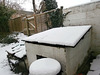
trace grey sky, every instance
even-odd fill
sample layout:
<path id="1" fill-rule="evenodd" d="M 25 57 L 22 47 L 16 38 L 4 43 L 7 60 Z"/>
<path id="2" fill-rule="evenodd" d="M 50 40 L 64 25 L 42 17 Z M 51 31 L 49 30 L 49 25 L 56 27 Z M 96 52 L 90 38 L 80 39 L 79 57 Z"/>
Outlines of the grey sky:
<path id="1" fill-rule="evenodd" d="M 66 8 L 78 5 L 90 2 L 90 0 L 56 0 L 58 3 L 58 7 L 63 6 L 65 7 L 63 8 Z M 32 2 L 31 4 L 32 0 L 28 0 L 23 4 L 21 5 L 25 10 L 30 11 L 32 10 Z M 34 0 L 36 1 L 36 5 L 40 5 L 39 4 L 41 0 Z"/>

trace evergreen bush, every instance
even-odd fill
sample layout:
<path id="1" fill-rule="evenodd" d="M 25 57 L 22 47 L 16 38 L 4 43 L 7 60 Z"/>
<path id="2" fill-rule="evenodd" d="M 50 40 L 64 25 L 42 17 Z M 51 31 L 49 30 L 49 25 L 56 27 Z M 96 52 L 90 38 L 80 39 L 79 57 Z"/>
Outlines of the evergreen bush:
<path id="1" fill-rule="evenodd" d="M 16 11 L 6 6 L 1 3 L 0 4 L 0 32 L 9 32 L 9 28 L 8 23 L 9 20 L 11 15 Z"/>
<path id="2" fill-rule="evenodd" d="M 46 10 L 44 11 L 49 11 L 53 9 L 56 9 L 58 10 L 48 13 L 50 17 L 51 22 L 51 26 L 47 24 L 49 23 L 47 21 L 46 24 L 48 28 L 49 29 L 57 27 L 59 27 L 63 26 L 63 22 L 62 24 L 63 20 L 63 14 L 61 12 L 62 10 L 61 9 L 57 9 L 58 5 L 57 4 L 56 0 L 44 0 L 45 2 Z"/>
<path id="3" fill-rule="evenodd" d="M 50 11 L 48 10 L 56 9 L 58 6 L 56 0 L 44 0 L 45 2 L 46 10 L 44 11 Z"/>
<path id="4" fill-rule="evenodd" d="M 62 10 L 58 9 L 57 10 L 50 13 L 49 12 L 51 23 L 51 28 L 60 27 L 61 27 L 63 26 L 62 21 L 63 23 L 62 19 L 63 21 L 63 16 L 61 12 L 60 11 Z"/>
<path id="5" fill-rule="evenodd" d="M 14 43 L 18 42 L 17 39 L 16 39 L 12 36 L 8 36 L 10 35 L 7 36 L 1 40 L 0 39 L 0 43 L 7 44 Z"/>

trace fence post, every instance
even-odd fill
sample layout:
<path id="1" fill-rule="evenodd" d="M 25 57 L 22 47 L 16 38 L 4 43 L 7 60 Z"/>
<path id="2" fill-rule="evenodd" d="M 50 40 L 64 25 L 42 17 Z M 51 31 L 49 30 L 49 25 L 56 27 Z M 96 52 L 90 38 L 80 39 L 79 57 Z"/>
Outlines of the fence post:
<path id="1" fill-rule="evenodd" d="M 61 24 L 63 28 L 63 6 L 61 6 L 60 8 L 61 20 Z"/>
<path id="2" fill-rule="evenodd" d="M 35 29 L 35 33 L 39 32 L 37 30 L 37 23 L 36 18 L 36 14 L 34 14 L 34 21 Z"/>
<path id="3" fill-rule="evenodd" d="M 26 16 L 27 24 L 27 33 L 29 37 L 30 35 L 29 24 L 27 17 Z"/>

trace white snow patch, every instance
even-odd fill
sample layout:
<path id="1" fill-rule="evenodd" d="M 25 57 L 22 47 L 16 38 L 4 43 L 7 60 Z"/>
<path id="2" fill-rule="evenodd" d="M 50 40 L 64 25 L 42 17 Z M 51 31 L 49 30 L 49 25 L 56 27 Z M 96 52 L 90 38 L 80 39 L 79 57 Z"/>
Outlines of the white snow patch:
<path id="1" fill-rule="evenodd" d="M 87 75 L 100 75 L 100 56 L 99 54 L 96 58 L 96 60 L 95 58 L 91 64 L 90 70 L 92 70 L 88 72 Z"/>
<path id="2" fill-rule="evenodd" d="M 13 74 L 15 73 L 11 71 L 10 68 L 9 64 L 8 63 L 7 54 L 6 50 L 8 50 L 17 45 L 19 44 L 17 43 L 12 43 L 8 45 L 2 46 L 4 45 L 0 43 L 0 75 L 22 75 L 20 74 Z M 20 45 L 21 43 L 22 45 L 23 41 L 20 41 L 24 38 L 28 36 L 26 36 L 22 33 L 19 33 L 19 35 L 14 37 L 17 38 L 19 42 Z M 13 64 L 14 63 L 16 62 L 12 60 Z"/>
<path id="3" fill-rule="evenodd" d="M 98 71 L 89 71 L 87 75 L 100 75 L 100 70 L 96 70 Z"/>
<path id="4" fill-rule="evenodd" d="M 91 64 L 90 70 L 94 70 L 95 71 L 100 69 L 100 59 L 94 59 L 92 63 Z"/>
<path id="5" fill-rule="evenodd" d="M 39 59 L 35 61 L 31 64 L 29 69 L 30 73 L 30 75 L 56 75 L 60 72 L 61 68 L 61 67 L 60 63 L 56 60 L 51 58 L 42 58 L 44 59 Z"/>
<path id="6" fill-rule="evenodd" d="M 21 42 L 21 43 L 16 43 L 14 46 L 7 50 L 7 52 L 11 53 L 11 54 L 14 54 L 14 56 L 18 57 L 18 58 L 22 58 L 24 55 L 26 55 L 26 48 L 25 48 L 25 44 Z M 15 53 L 15 54 L 14 53 Z"/>
<path id="7" fill-rule="evenodd" d="M 4 46 L 6 47 L 0 47 L 0 75 L 21 75 L 19 74 L 15 74 L 11 71 L 8 63 L 6 50 L 10 48 L 11 46 L 12 48 L 12 44 L 8 45 Z"/>
<path id="8" fill-rule="evenodd" d="M 16 57 L 21 58 L 25 55 L 26 55 L 26 50 L 25 45 L 24 47 L 20 49 L 20 51 L 15 54 Z"/>
<path id="9" fill-rule="evenodd" d="M 23 40 L 22 42 L 23 38 L 24 38 L 28 37 L 22 33 L 19 33 L 16 38 L 17 38 L 20 43 L 23 43 Z"/>
<path id="10" fill-rule="evenodd" d="M 8 49 L 7 48 L 7 52 L 12 53 L 10 54 L 16 53 L 14 55 L 19 58 L 22 58 L 25 54 L 26 56 L 26 52 L 25 43 L 26 42 L 22 41 L 22 39 L 28 37 L 22 33 L 20 33 L 17 35 L 18 36 L 14 38 L 18 39 L 19 43 L 17 43 L 15 44 L 14 42 L 13 46 Z"/>
<path id="11" fill-rule="evenodd" d="M 10 59 L 10 63 L 11 62 L 14 64 L 18 63 L 18 60 L 16 60 Z"/>
<path id="12" fill-rule="evenodd" d="M 30 17 L 30 18 L 27 19 L 29 20 L 34 19 L 34 17 Z"/>
<path id="13" fill-rule="evenodd" d="M 55 28 L 42 32 L 35 34 L 23 40 L 33 42 L 43 43 L 52 44 L 57 45 L 55 44 L 60 45 L 71 46 L 75 46 L 76 44 L 83 36 L 91 27 L 91 25 L 86 25 L 88 26 L 71 26 L 65 27 Z"/>

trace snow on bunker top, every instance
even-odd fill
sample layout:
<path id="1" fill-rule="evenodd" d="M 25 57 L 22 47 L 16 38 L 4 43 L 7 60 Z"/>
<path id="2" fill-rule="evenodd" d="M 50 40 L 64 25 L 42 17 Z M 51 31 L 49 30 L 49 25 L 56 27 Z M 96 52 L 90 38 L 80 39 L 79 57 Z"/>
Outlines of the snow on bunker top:
<path id="1" fill-rule="evenodd" d="M 63 27 L 55 28 L 45 31 L 38 33 L 24 39 L 26 42 L 32 42 L 35 43 L 33 42 L 37 43 L 35 42 L 45 44 L 57 45 L 68 46 L 72 46 L 72 47 L 76 45 L 79 41 L 91 27 L 91 25 L 86 25 L 84 26 L 71 26 Z"/>

